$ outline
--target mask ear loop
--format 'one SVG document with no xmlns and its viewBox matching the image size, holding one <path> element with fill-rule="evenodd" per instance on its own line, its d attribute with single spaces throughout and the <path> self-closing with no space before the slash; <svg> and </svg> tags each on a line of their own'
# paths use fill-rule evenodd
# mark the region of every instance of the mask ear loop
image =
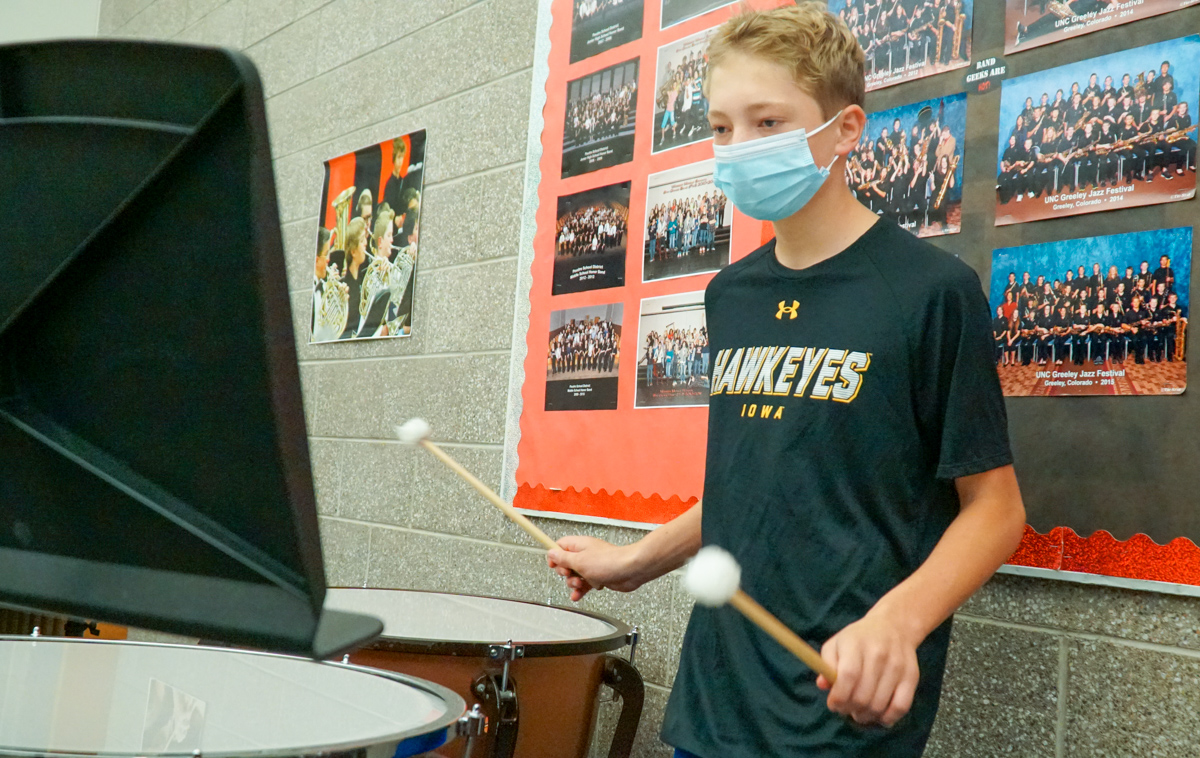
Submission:
<svg viewBox="0 0 1200 758">
<path fill-rule="evenodd" d="M 819 132 L 831 124 L 843 114 L 844 108 L 840 110 L 826 122 L 810 133 L 806 134 L 806 138 Z M 832 168 L 839 158 L 840 156 L 835 153 L 834 157 L 828 165 L 822 170 L 825 175 L 829 175 Z"/>
</svg>

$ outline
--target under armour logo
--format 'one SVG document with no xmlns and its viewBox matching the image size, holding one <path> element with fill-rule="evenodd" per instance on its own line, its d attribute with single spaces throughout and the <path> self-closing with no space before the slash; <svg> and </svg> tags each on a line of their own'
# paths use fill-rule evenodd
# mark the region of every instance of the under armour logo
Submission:
<svg viewBox="0 0 1200 758">
<path fill-rule="evenodd" d="M 787 306 L 785 301 L 781 301 L 777 304 L 779 309 L 775 317 L 780 320 L 782 320 L 785 313 L 788 314 L 790 320 L 796 319 L 798 315 L 797 313 L 799 305 L 799 301 L 793 300 L 791 305 Z"/>
</svg>

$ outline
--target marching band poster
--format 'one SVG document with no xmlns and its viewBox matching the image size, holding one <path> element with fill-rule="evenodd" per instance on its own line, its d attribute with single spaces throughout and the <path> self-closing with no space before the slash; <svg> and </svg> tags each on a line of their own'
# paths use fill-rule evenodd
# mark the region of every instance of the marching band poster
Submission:
<svg viewBox="0 0 1200 758">
<path fill-rule="evenodd" d="M 966 127 L 966 95 L 961 93 L 952 96 L 923 101 L 870 114 L 860 142 L 848 157 L 846 168 L 847 182 L 860 201 L 878 215 L 886 217 L 919 237 L 936 236 L 959 233 L 961 226 L 963 161 Z"/>
<path fill-rule="evenodd" d="M 869 91 L 964 67 L 970 63 L 973 0 L 829 0 L 829 8 L 844 21 L 857 38 L 866 55 L 866 87 Z"/>
<path fill-rule="evenodd" d="M 573 0 L 571 46 L 570 60 L 572 64 L 640 38 L 643 24 L 643 0 Z"/>
<path fill-rule="evenodd" d="M 641 302 L 639 325 L 637 388 L 635 395 L 635 407 L 644 408 L 675 406 L 707 406 L 709 395 L 709 349 L 704 306 L 704 291 L 697 291 L 646 299 Z"/>
<path fill-rule="evenodd" d="M 628 237 L 628 219 L 631 183 L 627 181 L 580 192 L 559 198 L 553 288 L 554 295 L 623 286 L 625 279 L 626 256 Z"/>
<path fill-rule="evenodd" d="M 707 47 L 716 29 L 711 28 L 660 47 L 658 51 L 655 86 L 654 138 L 651 149 L 655 153 L 700 141 L 710 140 L 712 136 L 707 117 L 707 99 L 704 94 L 704 84 L 708 70 Z"/>
<path fill-rule="evenodd" d="M 1022 51 L 1088 33 L 1166 13 L 1193 5 L 1200 0 L 1006 0 L 1005 31 L 1005 53 Z"/>
<path fill-rule="evenodd" d="M 1189 302 L 1192 229 L 1188 227 L 1078 239 L 994 250 L 990 291 L 996 360 L 1005 396 L 1146 395 L 1180 395 L 1186 387 L 1186 344 Z"/>
<path fill-rule="evenodd" d="M 311 336 L 312 343 L 359 339 L 410 336 L 418 245 L 426 135 L 421 129 L 326 161 L 313 282 Z"/>
<path fill-rule="evenodd" d="M 646 198 L 645 242 L 643 248 L 643 282 L 713 272 L 725 267 L 730 261 L 732 207 L 713 181 L 714 160 L 706 160 L 649 176 Z"/>
<path fill-rule="evenodd" d="M 580 410 L 613 410 L 617 408 L 623 304 L 617 303 L 551 312 L 548 357 L 546 371 L 546 392 L 545 411 Z"/>
<path fill-rule="evenodd" d="M 639 59 L 633 59 L 587 75 L 566 83 L 568 106 L 564 122 L 561 177 L 567 178 L 632 161 L 636 123 Z"/>
<path fill-rule="evenodd" d="M 1194 197 L 1196 181 L 1196 126 L 1193 115 L 1200 91 L 1200 35 L 1194 35 L 1108 55 L 1002 82 L 997 170 L 996 226 L 1184 200 Z"/>
</svg>

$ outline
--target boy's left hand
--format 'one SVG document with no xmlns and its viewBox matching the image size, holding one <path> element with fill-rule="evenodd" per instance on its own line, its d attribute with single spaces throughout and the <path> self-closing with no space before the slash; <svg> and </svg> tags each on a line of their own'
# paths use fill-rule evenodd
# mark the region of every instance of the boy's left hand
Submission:
<svg viewBox="0 0 1200 758">
<path fill-rule="evenodd" d="M 906 714 L 911 707 L 919 678 L 919 671 L 916 653 L 917 644 L 906 637 L 898 627 L 883 615 L 868 613 L 865 617 L 845 628 L 826 642 L 821 651 L 821 656 L 834 667 L 837 673 L 836 684 L 831 688 L 825 676 L 818 677 L 817 687 L 828 691 L 827 704 L 831 711 L 847 715 L 860 724 L 880 724 L 889 728 Z"/>
</svg>

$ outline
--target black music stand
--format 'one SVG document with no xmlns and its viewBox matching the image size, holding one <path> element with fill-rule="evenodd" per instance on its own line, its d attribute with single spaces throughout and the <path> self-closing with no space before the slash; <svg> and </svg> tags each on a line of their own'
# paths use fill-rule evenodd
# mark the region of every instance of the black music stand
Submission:
<svg viewBox="0 0 1200 758">
<path fill-rule="evenodd" d="M 0 602 L 320 658 L 338 654 L 382 633 L 376 618 L 322 610 L 325 582 L 261 84 L 248 58 L 225 50 L 131 41 L 59 41 L 0 47 L 0 373 Z"/>
</svg>

